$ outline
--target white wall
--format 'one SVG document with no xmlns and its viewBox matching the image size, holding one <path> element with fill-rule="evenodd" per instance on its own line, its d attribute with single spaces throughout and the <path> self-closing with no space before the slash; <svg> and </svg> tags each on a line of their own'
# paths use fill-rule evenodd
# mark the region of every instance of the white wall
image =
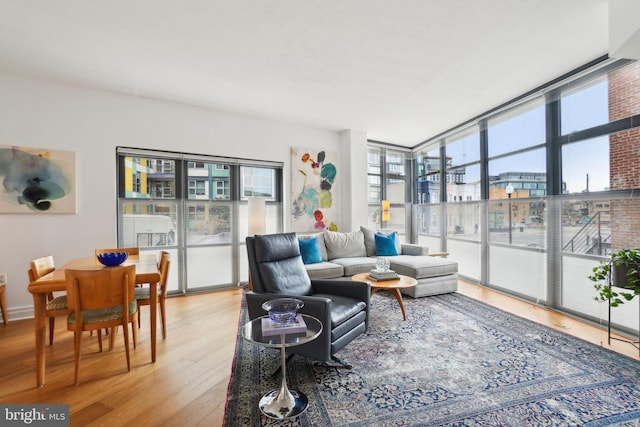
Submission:
<svg viewBox="0 0 640 427">
<path fill-rule="evenodd" d="M 345 175 L 346 175 L 342 184 L 343 191 L 342 192 L 341 204 L 343 208 L 342 227 L 341 231 L 348 232 L 358 230 L 361 225 L 368 225 L 368 192 L 367 169 L 367 141 L 365 132 L 349 130 L 341 133 L 341 150 L 340 155 L 342 159 L 348 159 L 343 162 L 342 169 Z"/>
<path fill-rule="evenodd" d="M 110 247 L 116 245 L 116 146 L 124 146 L 216 155 L 285 162 L 285 229 L 290 229 L 289 205 L 290 147 L 303 146 L 340 152 L 340 133 L 332 132 L 178 104 L 65 85 L 0 73 L 0 109 L 1 113 L 0 144 L 76 151 L 77 155 L 78 214 L 0 214 L 0 272 L 8 273 L 7 300 L 11 320 L 31 316 L 33 301 L 28 289 L 27 269 L 31 259 L 52 254 L 58 266 L 75 257 L 92 255 L 95 247 Z M 352 159 L 342 158 L 341 163 L 346 166 Z"/>
<path fill-rule="evenodd" d="M 610 57 L 617 58 L 640 59 L 640 24 L 637 17 L 640 13 L 640 3 L 636 0 L 609 0 L 608 4 L 609 38 L 609 47 Z"/>
</svg>

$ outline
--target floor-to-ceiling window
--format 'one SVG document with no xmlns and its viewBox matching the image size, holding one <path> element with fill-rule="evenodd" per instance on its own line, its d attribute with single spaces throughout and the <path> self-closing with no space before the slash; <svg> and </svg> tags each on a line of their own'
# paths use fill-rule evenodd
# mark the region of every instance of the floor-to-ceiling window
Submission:
<svg viewBox="0 0 640 427">
<path fill-rule="evenodd" d="M 387 147 L 382 145 L 376 146 L 370 145 L 368 149 L 368 227 L 381 228 L 396 231 L 400 240 L 403 242 L 411 240 L 407 236 L 410 232 L 410 221 L 406 221 L 411 210 L 411 182 L 410 178 L 411 164 L 410 152 L 406 149 Z M 388 209 L 382 209 L 382 201 L 388 202 Z"/>
<path fill-rule="evenodd" d="M 482 219 L 481 199 L 482 193 L 481 181 L 480 134 L 478 125 L 473 125 L 449 134 L 441 140 L 444 156 L 444 178 L 442 182 L 444 194 L 442 208 L 444 212 L 445 223 L 443 228 L 445 232 L 443 236 L 447 248 L 441 248 L 469 261 L 460 265 L 459 273 L 468 277 L 479 278 L 481 270 L 481 235 L 485 228 Z"/>
<path fill-rule="evenodd" d="M 234 286 L 247 280 L 248 273 L 244 241 L 247 235 L 248 197 L 260 197 L 266 200 L 266 232 L 282 231 L 282 164 L 198 155 L 170 153 L 148 150 L 118 148 L 119 191 L 118 208 L 118 243 L 120 247 L 138 246 L 143 252 L 157 254 L 162 250 L 170 251 L 172 259 L 168 288 L 170 293 L 183 292 L 194 292 Z"/>
<path fill-rule="evenodd" d="M 640 91 L 640 62 L 602 59 L 467 122 L 413 148 L 413 206 L 411 219 L 416 228 L 408 240 L 429 246 L 433 251 L 446 250 L 458 262 L 461 276 L 596 322 L 607 319 L 607 306 L 594 301 L 593 283 L 586 279 L 594 265 L 613 251 L 640 246 Z M 614 310 L 613 324 L 620 330 L 636 331 L 638 327 L 638 303 L 638 299 Z M 376 192 L 385 195 L 387 182 L 380 176 Z M 372 144 L 370 150 L 378 150 L 378 144 Z M 385 170 L 383 158 L 379 170 Z"/>
</svg>

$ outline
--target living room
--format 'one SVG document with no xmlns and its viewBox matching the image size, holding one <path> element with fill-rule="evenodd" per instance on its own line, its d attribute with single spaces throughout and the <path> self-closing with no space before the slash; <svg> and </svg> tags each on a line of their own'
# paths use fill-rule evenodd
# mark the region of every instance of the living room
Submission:
<svg viewBox="0 0 640 427">
<path fill-rule="evenodd" d="M 118 86 L 112 82 L 109 88 L 96 86 L 90 78 L 74 79 L 72 69 L 78 65 L 71 61 L 68 70 L 55 68 L 63 62 L 62 52 L 54 49 L 62 40 L 56 40 L 55 21 L 41 23 L 53 33 L 49 40 L 40 35 L 40 52 L 31 53 L 53 67 L 47 75 L 39 75 L 36 64 L 18 60 L 21 43 L 29 42 L 28 30 L 16 31 L 21 21 L 15 18 L 10 36 L 2 37 L 15 56 L 2 61 L 0 80 L 4 121 L 2 132 L 5 146 L 31 147 L 75 152 L 77 157 L 76 213 L 71 215 L 24 214 L 4 214 L 0 226 L 4 240 L 1 272 L 7 273 L 8 281 L 7 299 L 11 321 L 33 317 L 33 299 L 27 288 L 26 268 L 30 259 L 52 253 L 60 264 L 82 254 L 91 254 L 96 247 L 117 247 L 118 190 L 117 147 L 188 153 L 239 159 L 265 160 L 284 163 L 282 231 L 291 229 L 292 220 L 287 208 L 290 204 L 291 148 L 301 146 L 338 153 L 343 176 L 339 218 L 340 229 L 349 231 L 369 222 L 370 214 L 363 206 L 368 206 L 367 157 L 370 141 L 387 141 L 383 130 L 376 133 L 358 122 L 342 123 L 334 118 L 327 127 L 303 120 L 284 119 L 260 112 L 290 101 L 298 109 L 314 110 L 313 101 L 272 96 L 271 105 L 228 105 L 220 104 L 219 108 L 201 106 L 193 93 L 175 102 L 156 89 L 173 72 L 168 68 L 153 73 L 137 71 L 135 63 L 122 58 L 122 67 L 135 76 Z M 608 41 L 600 25 L 596 32 L 599 40 L 579 56 L 567 45 L 557 49 L 557 55 L 576 55 L 558 69 L 538 71 L 548 77 L 514 88 L 503 101 L 519 96 L 608 52 Z M 403 145 L 389 137 L 389 148 L 410 149 L 425 140 L 501 104 L 496 101 L 472 111 L 457 97 L 458 108 L 440 108 L 457 116 L 441 128 L 424 133 Z M 383 98 L 376 98 L 376 90 L 385 91 L 385 87 L 372 79 L 369 87 L 351 96 L 370 96 L 369 104 L 384 103 Z M 589 1 L 584 13 L 590 16 L 608 13 L 607 1 Z M 7 6 L 6 19 L 24 14 L 40 15 L 27 7 Z M 227 93 L 229 99 L 239 87 L 212 84 L 208 91 Z M 351 105 L 348 98 L 340 101 L 340 87 L 330 89 L 337 104 Z M 114 64 L 94 64 L 93 73 L 102 65 L 104 74 L 116 73 Z M 119 47 L 139 55 L 135 41 Z M 533 50 L 508 62 L 519 62 L 539 52 Z M 246 278 L 246 265 L 238 265 L 241 282 Z M 411 116 L 402 103 L 394 103 L 392 107 Z M 86 27 L 85 33 L 71 34 L 70 39 L 84 37 L 92 31 Z M 72 58 L 77 44 L 66 46 L 67 55 Z M 420 112 L 425 118 L 439 113 L 438 109 Z M 258 68 L 249 64 L 244 72 L 249 74 Z M 30 16 L 30 25 L 38 25 L 38 17 Z M 259 82 L 250 88 L 258 94 L 261 90 Z M 344 18 L 361 19 L 344 11 Z M 337 115 L 343 114 L 342 107 L 336 106 Z M 440 97 L 446 97 L 447 88 L 443 88 Z M 237 48 L 230 40 L 228 50 Z M 433 65 L 446 73 L 446 67 Z M 48 9 L 44 16 L 56 13 Z M 297 77 L 291 75 L 292 86 Z M 412 97 L 408 91 L 402 97 Z"/>
</svg>

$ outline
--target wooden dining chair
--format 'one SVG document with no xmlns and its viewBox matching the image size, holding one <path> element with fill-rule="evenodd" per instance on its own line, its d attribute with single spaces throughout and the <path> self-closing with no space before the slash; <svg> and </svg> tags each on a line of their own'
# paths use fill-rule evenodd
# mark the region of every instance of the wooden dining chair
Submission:
<svg viewBox="0 0 640 427">
<path fill-rule="evenodd" d="M 110 350 L 113 348 L 116 328 L 122 324 L 127 364 L 127 370 L 130 371 L 129 325 L 131 323 L 133 334 L 133 344 L 135 349 L 137 342 L 137 330 L 135 326 L 138 314 L 138 310 L 135 298 L 135 283 L 136 269 L 134 265 L 104 268 L 97 270 L 66 270 L 65 275 L 70 312 L 67 321 L 67 329 L 74 332 L 75 374 L 75 384 L 79 384 L 79 367 L 81 355 L 82 332 L 96 330 L 101 344 L 101 328 L 111 328 Z"/>
<path fill-rule="evenodd" d="M 134 255 L 139 255 L 139 248 L 137 247 L 132 247 L 128 248 L 97 248 L 96 247 L 95 252 L 96 257 L 98 254 L 114 252 L 125 252 L 129 255 L 133 256 Z"/>
<path fill-rule="evenodd" d="M 47 293 L 46 302 L 45 313 L 49 320 L 49 342 L 51 346 L 53 344 L 55 325 L 55 318 L 59 316 L 67 316 L 69 312 L 68 307 L 67 295 L 56 296 L 51 292 Z M 30 262 L 30 268 L 28 271 L 29 281 L 33 282 L 43 276 L 55 270 L 55 264 L 52 256 L 46 256 L 35 259 Z"/>
<path fill-rule="evenodd" d="M 2 316 L 4 325 L 8 325 L 8 315 L 6 303 L 6 285 L 1 283 L 0 288 L 0 309 L 2 313 Z"/>
<path fill-rule="evenodd" d="M 158 294 L 157 303 L 159 304 L 162 324 L 162 331 L 163 339 L 166 339 L 166 323 L 165 304 L 167 289 L 167 283 L 169 270 L 170 258 L 169 252 L 163 251 L 160 253 L 159 270 L 161 276 L 158 288 Z M 135 289 L 137 303 L 138 307 L 151 305 L 149 288 L 150 287 L 144 286 Z M 138 327 L 140 327 L 140 315 L 138 318 Z"/>
</svg>

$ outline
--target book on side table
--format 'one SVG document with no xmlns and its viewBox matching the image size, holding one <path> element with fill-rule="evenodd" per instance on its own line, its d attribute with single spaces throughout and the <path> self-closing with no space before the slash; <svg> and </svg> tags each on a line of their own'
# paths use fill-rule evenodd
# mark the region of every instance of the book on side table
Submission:
<svg viewBox="0 0 640 427">
<path fill-rule="evenodd" d="M 261 320 L 262 324 L 262 336 L 271 336 L 285 334 L 306 333 L 307 327 L 302 315 L 298 313 L 295 320 L 291 322 L 283 323 L 275 322 L 268 317 L 266 317 Z"/>
<path fill-rule="evenodd" d="M 399 278 L 399 276 L 395 271 L 391 270 L 383 271 L 371 270 L 367 277 L 372 280 L 376 281 L 395 280 Z"/>
</svg>

